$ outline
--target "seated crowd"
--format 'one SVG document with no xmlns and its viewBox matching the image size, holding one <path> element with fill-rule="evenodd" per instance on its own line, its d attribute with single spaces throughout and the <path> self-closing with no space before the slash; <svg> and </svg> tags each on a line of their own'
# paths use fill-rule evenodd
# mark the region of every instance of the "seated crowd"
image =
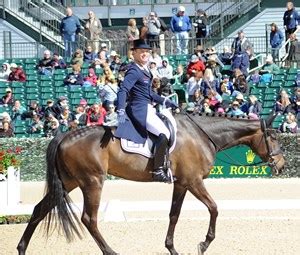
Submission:
<svg viewBox="0 0 300 255">
<path fill-rule="evenodd" d="M 68 97 L 49 98 L 46 105 L 42 105 L 36 100 L 31 101 L 28 106 L 19 100 L 15 100 L 11 87 L 6 88 L 6 93 L 0 101 L 0 107 L 11 107 L 11 114 L 4 112 L 0 115 L 1 119 L 0 128 L 0 137 L 14 137 L 14 127 L 16 121 L 21 120 L 27 123 L 27 134 L 40 133 L 47 137 L 54 137 L 58 131 L 72 130 L 80 127 L 94 125 L 104 125 L 113 126 L 117 125 L 116 104 L 118 90 L 132 57 L 128 57 L 125 61 L 114 51 L 109 51 L 106 44 L 102 44 L 99 53 L 94 53 L 91 46 L 87 46 L 84 51 L 77 49 L 68 63 L 56 53 L 46 50 L 36 67 L 37 74 L 52 76 L 56 69 L 67 69 L 65 77 L 61 86 L 67 86 L 70 93 L 77 88 L 94 87 L 97 94 L 98 100 L 90 106 L 83 97 L 75 108 L 68 104 Z M 253 119 L 259 119 L 262 109 L 262 101 L 255 95 L 251 94 L 251 84 L 272 81 L 272 75 L 278 73 L 280 69 L 273 61 L 272 56 L 267 56 L 266 63 L 253 74 L 248 74 L 251 58 L 253 51 L 250 43 L 243 48 L 237 44 L 233 44 L 232 50 L 225 46 L 224 53 L 218 54 L 213 46 L 205 49 L 198 45 L 185 65 L 180 64 L 176 66 L 172 65 L 169 58 L 161 57 L 155 49 L 152 51 L 148 66 L 153 76 L 153 90 L 162 95 L 167 96 L 173 93 L 178 85 L 182 86 L 186 93 L 186 102 L 180 102 L 180 106 L 190 113 L 210 113 L 227 114 L 233 116 L 246 116 Z M 286 119 L 280 128 L 282 132 L 297 132 L 300 115 L 299 111 L 300 101 L 300 88 L 295 85 L 295 91 L 293 95 L 282 89 L 274 105 L 274 111 L 281 114 L 286 114 Z M 26 82 L 26 75 L 23 69 L 15 64 L 3 63 L 0 75 L 0 80 L 11 82 L 15 81 Z M 230 65 L 230 70 L 223 72 L 223 67 Z M 83 66 L 87 72 L 83 73 Z"/>
</svg>

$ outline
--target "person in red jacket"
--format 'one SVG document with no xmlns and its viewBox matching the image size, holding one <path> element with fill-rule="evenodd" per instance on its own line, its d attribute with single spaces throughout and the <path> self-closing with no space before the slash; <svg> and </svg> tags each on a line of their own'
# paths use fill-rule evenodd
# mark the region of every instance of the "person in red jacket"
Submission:
<svg viewBox="0 0 300 255">
<path fill-rule="evenodd" d="M 87 126 L 102 125 L 103 125 L 104 119 L 106 115 L 106 111 L 103 106 L 102 108 L 102 103 L 100 102 L 98 103 L 94 103 L 92 107 L 87 110 Z"/>
<path fill-rule="evenodd" d="M 18 67 L 15 63 L 12 63 L 10 67 L 11 68 L 11 72 L 8 77 L 8 81 L 12 82 L 13 81 L 25 82 L 26 80 L 26 75 L 22 68 Z"/>
<path fill-rule="evenodd" d="M 191 60 L 187 68 L 187 75 L 188 73 L 189 77 L 194 76 L 194 75 L 197 71 L 201 71 L 204 72 L 205 70 L 205 66 L 203 62 L 201 61 L 197 55 L 192 55 Z"/>
</svg>

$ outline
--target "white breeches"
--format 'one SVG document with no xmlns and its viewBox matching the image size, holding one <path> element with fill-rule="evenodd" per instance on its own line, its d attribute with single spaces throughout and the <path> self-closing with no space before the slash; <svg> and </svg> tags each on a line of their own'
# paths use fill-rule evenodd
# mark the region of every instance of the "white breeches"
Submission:
<svg viewBox="0 0 300 255">
<path fill-rule="evenodd" d="M 163 122 L 156 114 L 156 110 L 152 105 L 148 104 L 148 109 L 146 120 L 146 129 L 153 134 L 157 136 L 158 136 L 163 133 L 164 134 L 165 134 L 168 140 L 170 137 L 170 133 L 168 129 Z"/>
</svg>

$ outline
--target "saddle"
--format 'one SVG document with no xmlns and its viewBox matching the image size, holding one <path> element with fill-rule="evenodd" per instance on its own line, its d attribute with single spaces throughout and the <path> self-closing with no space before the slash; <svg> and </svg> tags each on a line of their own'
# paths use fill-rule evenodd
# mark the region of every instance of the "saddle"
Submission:
<svg viewBox="0 0 300 255">
<path fill-rule="evenodd" d="M 121 148 L 125 151 L 127 152 L 139 154 L 148 158 L 153 158 L 154 156 L 154 151 L 157 137 L 149 132 L 148 133 L 148 137 L 145 143 L 143 144 L 138 144 L 123 138 L 121 138 Z M 177 125 L 175 119 L 172 114 L 168 109 L 164 109 L 159 113 L 157 113 L 158 116 L 163 122 L 170 132 L 170 138 L 168 143 L 169 147 L 169 153 L 171 153 L 174 149 L 176 144 L 177 130 Z"/>
</svg>

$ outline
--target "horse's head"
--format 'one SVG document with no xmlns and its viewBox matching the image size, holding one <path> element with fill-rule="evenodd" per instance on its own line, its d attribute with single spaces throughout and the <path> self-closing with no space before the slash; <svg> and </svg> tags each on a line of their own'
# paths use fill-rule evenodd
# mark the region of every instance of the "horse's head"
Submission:
<svg viewBox="0 0 300 255">
<path fill-rule="evenodd" d="M 276 115 L 270 115 L 267 120 L 261 120 L 261 129 L 257 133 L 252 141 L 250 145 L 255 152 L 259 155 L 264 162 L 268 162 L 268 164 L 272 169 L 272 174 L 277 175 L 281 173 L 284 167 L 285 162 L 281 148 L 277 139 L 277 134 L 278 134 L 277 130 L 271 128 L 273 120 L 275 119 Z"/>
</svg>

